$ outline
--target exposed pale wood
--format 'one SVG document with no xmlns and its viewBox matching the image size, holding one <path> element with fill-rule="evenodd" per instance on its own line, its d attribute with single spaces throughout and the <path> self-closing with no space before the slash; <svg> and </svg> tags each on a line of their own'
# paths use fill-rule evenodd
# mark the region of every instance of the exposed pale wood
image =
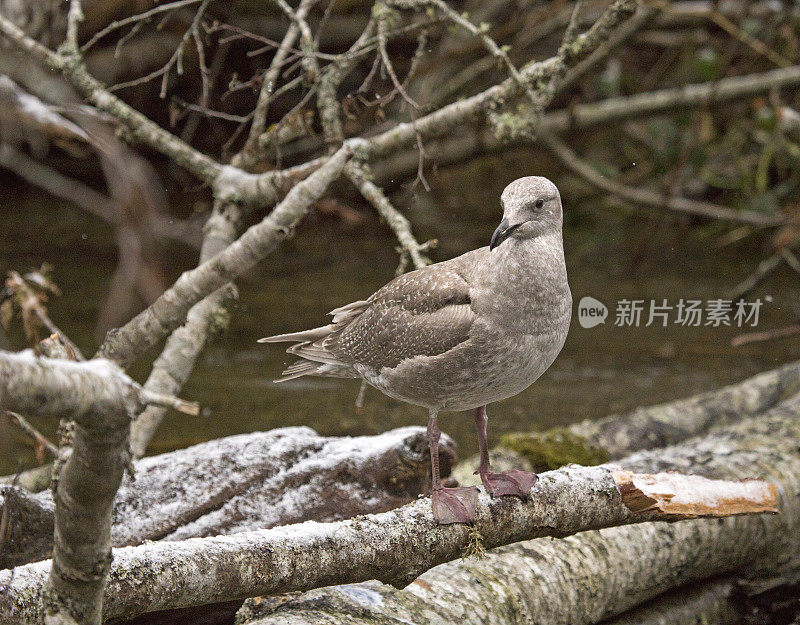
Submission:
<svg viewBox="0 0 800 625">
<path fill-rule="evenodd" d="M 775 485 L 761 480 L 742 480 L 738 481 L 710 480 L 701 476 L 676 473 L 638 474 L 620 468 L 611 474 L 621 493 L 623 502 L 635 513 L 658 511 L 667 515 L 676 515 L 683 518 L 778 512 L 778 490 Z"/>
</svg>

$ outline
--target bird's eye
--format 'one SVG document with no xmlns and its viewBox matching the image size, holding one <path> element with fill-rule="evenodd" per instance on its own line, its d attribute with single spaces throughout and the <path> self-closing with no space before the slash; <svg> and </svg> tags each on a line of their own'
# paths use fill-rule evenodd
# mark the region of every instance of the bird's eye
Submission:
<svg viewBox="0 0 800 625">
<path fill-rule="evenodd" d="M 542 208 L 544 204 L 544 200 L 542 199 L 538 199 L 535 203 L 536 208 Z"/>
</svg>

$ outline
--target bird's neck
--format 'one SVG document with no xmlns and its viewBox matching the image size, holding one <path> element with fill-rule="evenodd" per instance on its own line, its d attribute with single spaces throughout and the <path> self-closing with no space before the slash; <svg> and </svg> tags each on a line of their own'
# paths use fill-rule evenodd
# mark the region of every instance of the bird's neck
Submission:
<svg viewBox="0 0 800 625">
<path fill-rule="evenodd" d="M 490 252 L 492 268 L 487 278 L 493 282 L 491 300 L 485 302 L 487 312 L 503 319 L 503 323 L 522 333 L 536 333 L 539 325 L 546 324 L 549 320 L 570 314 L 571 306 L 571 295 L 568 287 L 562 237 L 560 231 L 522 240 L 512 238 Z M 507 311 L 516 311 L 511 316 Z"/>
<path fill-rule="evenodd" d="M 562 236 L 559 231 L 540 235 L 533 238 L 520 240 L 513 237 L 491 253 L 498 252 L 498 257 L 493 264 L 497 272 L 506 276 L 504 282 L 514 284 L 518 286 L 537 284 L 541 285 L 550 281 L 563 282 L 566 275 Z"/>
</svg>

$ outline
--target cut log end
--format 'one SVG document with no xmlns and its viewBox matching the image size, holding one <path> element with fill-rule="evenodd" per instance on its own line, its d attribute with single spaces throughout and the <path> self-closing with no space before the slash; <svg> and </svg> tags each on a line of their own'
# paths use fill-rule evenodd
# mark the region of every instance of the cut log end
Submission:
<svg viewBox="0 0 800 625">
<path fill-rule="evenodd" d="M 778 490 L 775 485 L 758 479 L 738 481 L 714 480 L 695 475 L 686 475 L 679 473 L 636 474 L 622 469 L 614 469 L 612 475 L 626 506 L 635 514 L 647 514 L 667 518 L 723 517 L 736 515 L 766 513 L 778 513 Z"/>
</svg>

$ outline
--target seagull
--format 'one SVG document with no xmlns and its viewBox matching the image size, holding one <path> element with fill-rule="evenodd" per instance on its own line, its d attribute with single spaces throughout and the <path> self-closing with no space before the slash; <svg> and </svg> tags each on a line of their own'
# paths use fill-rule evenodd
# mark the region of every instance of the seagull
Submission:
<svg viewBox="0 0 800 625">
<path fill-rule="evenodd" d="M 517 395 L 527 388 L 549 368 L 563 347 L 571 320 L 572 300 L 567 278 L 562 239 L 562 205 L 558 188 L 545 177 L 531 176 L 518 179 L 508 185 L 500 196 L 504 215 L 488 245 L 452 259 L 412 271 L 395 278 L 365 300 L 354 302 L 331 311 L 332 323 L 318 328 L 263 338 L 259 342 L 294 342 L 287 352 L 300 358 L 283 372 L 277 383 L 307 375 L 362 379 L 392 398 L 427 408 L 429 415 L 427 427 L 432 467 L 432 500 L 434 517 L 440 524 L 472 522 L 476 516 L 477 487 L 444 487 L 440 479 L 438 446 L 441 433 L 436 421 L 439 411 L 473 411 L 480 452 L 479 476 L 489 495 L 527 497 L 537 478 L 535 473 L 515 470 L 492 473 L 488 455 L 486 405 Z"/>
</svg>

